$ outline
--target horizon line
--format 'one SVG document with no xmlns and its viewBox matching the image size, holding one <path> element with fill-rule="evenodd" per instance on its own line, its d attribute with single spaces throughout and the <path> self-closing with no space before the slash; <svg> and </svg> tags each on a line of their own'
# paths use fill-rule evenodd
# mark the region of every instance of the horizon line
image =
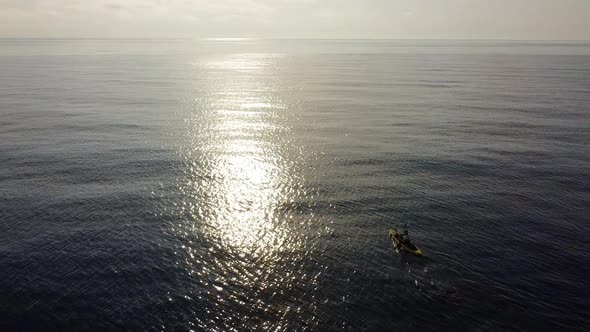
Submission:
<svg viewBox="0 0 590 332">
<path fill-rule="evenodd" d="M 590 39 L 521 39 L 499 38 L 385 38 L 365 37 L 367 38 L 353 37 L 349 38 L 345 37 L 332 37 L 328 38 L 324 37 L 238 37 L 149 37 L 135 37 L 131 36 L 127 37 L 17 37 L 0 37 L 0 40 L 64 40 L 183 40 L 206 41 L 243 41 L 266 40 L 354 40 L 397 41 L 497 41 L 520 42 L 590 42 Z"/>
</svg>

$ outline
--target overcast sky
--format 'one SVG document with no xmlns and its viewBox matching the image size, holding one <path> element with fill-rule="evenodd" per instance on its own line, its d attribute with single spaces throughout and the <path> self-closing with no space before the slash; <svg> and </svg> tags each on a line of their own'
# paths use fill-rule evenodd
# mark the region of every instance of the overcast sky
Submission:
<svg viewBox="0 0 590 332">
<path fill-rule="evenodd" d="M 590 0 L 208 0 L 0 0 L 0 37 L 190 37 L 194 38 L 223 37 L 323 38 L 385 38 L 506 39 L 590 40 Z"/>
</svg>

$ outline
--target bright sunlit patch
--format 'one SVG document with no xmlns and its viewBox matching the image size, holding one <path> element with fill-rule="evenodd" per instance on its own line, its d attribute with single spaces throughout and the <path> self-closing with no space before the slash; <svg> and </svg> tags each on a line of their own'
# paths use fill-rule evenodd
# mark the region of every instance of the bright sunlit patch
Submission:
<svg viewBox="0 0 590 332">
<path fill-rule="evenodd" d="M 272 221 L 273 208 L 279 203 L 280 195 L 275 191 L 279 174 L 273 170 L 274 164 L 272 160 L 263 161 L 254 156 L 260 152 L 256 147 L 245 147 L 237 142 L 231 143 L 227 147 L 228 153 L 220 159 L 220 175 L 223 179 L 222 184 L 223 191 L 219 197 L 219 212 L 216 224 L 218 234 L 227 246 L 239 247 L 251 253 L 255 253 L 261 250 L 272 250 L 272 243 L 276 242 L 280 236 L 280 231 L 273 230 Z M 246 149 L 250 152 L 232 153 L 231 151 Z"/>
<path fill-rule="evenodd" d="M 239 321 L 223 323 L 227 326 L 246 331 L 251 326 L 256 313 L 277 312 L 276 302 L 264 298 L 261 294 L 284 297 L 283 290 L 303 285 L 307 288 L 317 286 L 317 277 L 300 270 L 310 252 L 309 228 L 315 216 L 301 213 L 307 194 L 301 169 L 305 154 L 300 146 L 294 145 L 290 132 L 293 118 L 277 92 L 282 80 L 276 75 L 277 57 L 257 54 L 233 54 L 195 63 L 196 89 L 201 97 L 191 100 L 184 121 L 186 140 L 181 147 L 185 163 L 185 174 L 178 179 L 181 200 L 175 205 L 183 222 L 174 226 L 173 230 L 182 240 L 179 263 L 193 279 L 198 297 L 206 298 L 211 310 L 207 320 L 198 323 L 202 330 L 213 330 L 220 325 L 220 317 L 239 317 Z M 286 309 L 301 310 L 302 304 L 293 304 Z M 279 315 L 272 320 L 280 322 L 285 316 Z M 240 308 L 240 314 L 231 311 Z"/>
<path fill-rule="evenodd" d="M 199 213 L 207 217 L 207 234 L 229 250 L 252 256 L 270 259 L 287 246 L 288 232 L 284 227 L 280 227 L 277 213 L 285 201 L 289 201 L 291 182 L 280 141 L 289 128 L 276 122 L 276 112 L 284 107 L 273 93 L 273 87 L 263 78 L 277 56 L 253 54 L 238 54 L 199 64 L 200 68 L 214 71 L 216 75 L 211 88 L 211 100 L 199 101 L 199 108 L 207 107 L 208 124 L 197 123 L 193 134 L 196 140 L 194 146 L 199 147 L 204 153 L 193 153 L 207 164 L 206 173 L 198 176 L 203 181 L 193 187 L 196 197 L 207 197 Z M 252 75 L 240 75 L 245 71 L 253 71 Z"/>
<path fill-rule="evenodd" d="M 263 121 L 264 115 L 260 113 L 258 117 L 247 117 L 221 118 L 216 126 L 223 139 L 220 145 L 222 151 L 212 170 L 214 177 L 222 179 L 217 188 L 213 188 L 216 192 L 217 217 L 215 221 L 217 237 L 221 239 L 226 245 L 234 248 L 238 247 L 252 254 L 257 254 L 280 249 L 272 246 L 282 242 L 280 237 L 285 236 L 281 229 L 274 229 L 273 224 L 274 211 L 280 203 L 283 194 L 280 190 L 283 179 L 279 161 L 274 155 L 272 142 L 256 139 L 255 133 L 261 131 L 270 132 L 274 130 L 274 125 Z"/>
<path fill-rule="evenodd" d="M 234 110 L 217 110 L 217 113 L 221 116 L 223 116 L 233 118 L 245 118 L 259 116 L 265 112 L 255 111 Z"/>
<path fill-rule="evenodd" d="M 278 105 L 270 103 L 244 103 L 239 106 L 243 109 L 256 109 L 275 108 L 280 108 Z"/>
<path fill-rule="evenodd" d="M 212 60 L 203 64 L 199 64 L 210 70 L 222 70 L 231 71 L 232 77 L 227 77 L 234 80 L 231 82 L 227 82 L 228 88 L 235 87 L 237 75 L 247 73 L 248 75 L 239 77 L 243 84 L 248 84 L 247 89 L 252 92 L 257 92 L 272 89 L 260 83 L 264 82 L 254 80 L 257 78 L 263 77 L 262 73 L 273 65 L 273 60 L 281 57 L 281 54 L 268 54 L 247 53 L 243 54 L 229 56 L 219 59 Z M 240 89 L 231 91 L 227 89 L 223 92 L 227 93 L 224 97 L 234 97 L 240 94 L 244 99 L 235 101 L 243 103 L 252 102 L 248 99 L 257 98 L 253 95 L 244 95 L 247 91 Z M 267 98 L 272 97 L 270 94 Z M 257 102 L 265 102 L 259 100 Z"/>
</svg>

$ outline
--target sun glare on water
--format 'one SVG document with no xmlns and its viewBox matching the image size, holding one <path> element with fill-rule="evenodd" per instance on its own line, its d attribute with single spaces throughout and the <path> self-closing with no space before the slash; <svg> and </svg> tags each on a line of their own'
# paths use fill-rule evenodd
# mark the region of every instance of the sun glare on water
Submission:
<svg viewBox="0 0 590 332">
<path fill-rule="evenodd" d="M 195 96 L 184 114 L 184 128 L 180 134 L 184 141 L 180 151 L 185 164 L 186 176 L 178 180 L 182 199 L 178 210 L 185 224 L 180 224 L 173 230 L 183 241 L 179 262 L 194 279 L 196 296 L 207 298 L 213 314 L 198 325 L 205 329 L 224 323 L 226 327 L 247 326 L 223 321 L 223 316 L 232 316 L 231 311 L 252 311 L 252 319 L 261 312 L 275 311 L 279 317 L 292 316 L 296 308 L 278 307 L 269 300 L 260 300 L 259 293 L 271 298 L 287 296 L 286 290 L 303 283 L 306 289 L 316 287 L 318 274 L 308 274 L 305 269 L 312 244 L 310 238 L 318 234 L 311 225 L 316 225 L 314 215 L 306 212 L 303 207 L 311 189 L 306 187 L 305 177 L 301 170 L 309 152 L 291 138 L 293 107 L 281 99 L 280 81 L 275 70 L 279 55 L 233 54 L 193 64 L 195 69 Z M 280 318 L 274 322 L 280 325 Z"/>
<path fill-rule="evenodd" d="M 283 209 L 304 193 L 300 175 L 293 172 L 293 164 L 299 160 L 292 155 L 292 144 L 286 141 L 291 127 L 283 115 L 287 107 L 276 94 L 276 75 L 272 74 L 273 63 L 278 59 L 279 55 L 236 54 L 194 64 L 198 81 L 196 88 L 199 96 L 206 96 L 195 100 L 187 119 L 187 142 L 183 153 L 188 165 L 189 181 L 184 189 L 190 195 L 189 210 L 198 222 L 197 229 L 215 245 L 222 245 L 224 250 L 237 254 L 271 261 L 286 250 L 294 250 L 301 245 L 299 238 L 290 234 L 289 228 L 285 226 L 285 220 L 294 217 Z"/>
</svg>

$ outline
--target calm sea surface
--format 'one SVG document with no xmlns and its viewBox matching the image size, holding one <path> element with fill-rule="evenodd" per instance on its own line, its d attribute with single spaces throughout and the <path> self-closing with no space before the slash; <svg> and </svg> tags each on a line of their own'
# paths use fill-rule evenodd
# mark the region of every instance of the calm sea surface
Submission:
<svg viewBox="0 0 590 332">
<path fill-rule="evenodd" d="M 585 330 L 590 324 L 590 44 L 514 42 L 315 40 L 35 40 L 0 39 L 0 328 L 33 330 L 296 331 L 303 330 L 406 331 Z M 406 223 L 424 258 L 397 253 L 388 238 L 388 229 Z"/>
</svg>

